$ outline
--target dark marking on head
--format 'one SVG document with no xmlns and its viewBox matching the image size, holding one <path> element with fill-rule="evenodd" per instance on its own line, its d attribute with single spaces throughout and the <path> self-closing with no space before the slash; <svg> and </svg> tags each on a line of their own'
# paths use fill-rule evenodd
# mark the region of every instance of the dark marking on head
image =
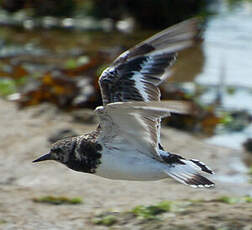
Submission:
<svg viewBox="0 0 252 230">
<path fill-rule="evenodd" d="M 78 140 L 74 151 L 70 156 L 68 161 L 66 164 L 68 167 L 76 171 L 79 171 L 87 173 L 95 173 L 96 169 L 101 162 L 101 158 L 102 156 L 101 152 L 102 150 L 102 146 L 98 143 L 97 143 L 93 137 L 93 136 L 92 132 L 89 136 L 84 137 Z"/>
<path fill-rule="evenodd" d="M 62 139 L 56 142 L 52 145 L 50 153 L 51 153 L 53 159 L 60 162 L 65 164 L 68 160 L 69 156 L 71 155 L 75 148 L 76 144 L 76 139 L 73 137 L 69 137 Z"/>
<path fill-rule="evenodd" d="M 79 171 L 89 173 L 95 173 L 96 169 L 101 162 L 100 160 L 102 155 L 101 153 L 102 149 L 102 145 L 96 142 L 96 139 L 99 134 L 100 128 L 98 127 L 95 131 L 78 137 L 72 137 L 63 139 L 58 141 L 52 145 L 50 152 L 51 160 L 55 160 L 59 162 L 64 164 L 75 171 Z"/>
</svg>

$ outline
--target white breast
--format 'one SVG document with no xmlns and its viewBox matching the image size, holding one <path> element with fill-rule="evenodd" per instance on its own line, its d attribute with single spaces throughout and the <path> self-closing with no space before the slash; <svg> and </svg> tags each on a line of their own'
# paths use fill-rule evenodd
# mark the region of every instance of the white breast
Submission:
<svg viewBox="0 0 252 230">
<path fill-rule="evenodd" d="M 149 157 L 144 154 L 138 152 L 134 149 L 130 149 L 130 145 L 119 145 L 117 149 L 113 148 L 108 148 L 104 147 L 102 152 L 102 156 L 101 163 L 98 167 L 95 174 L 104 177 L 112 179 L 125 180 L 157 180 L 162 179 L 167 177 L 167 174 L 164 173 L 165 165 L 158 161 Z"/>
</svg>

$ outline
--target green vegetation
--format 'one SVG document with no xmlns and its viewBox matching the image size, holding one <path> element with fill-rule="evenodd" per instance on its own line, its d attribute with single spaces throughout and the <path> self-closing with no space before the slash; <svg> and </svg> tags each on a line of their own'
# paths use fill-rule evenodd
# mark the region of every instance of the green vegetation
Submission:
<svg viewBox="0 0 252 230">
<path fill-rule="evenodd" d="M 7 222 L 7 221 L 2 219 L 1 221 L 0 219 L 0 224 L 6 224 Z"/>
<path fill-rule="evenodd" d="M 196 212 L 200 212 L 209 206 L 212 208 L 216 207 L 216 202 L 221 202 L 220 206 L 226 208 L 225 204 L 231 205 L 236 204 L 240 204 L 237 208 L 240 209 L 244 206 L 240 205 L 244 203 L 246 207 L 252 203 L 252 197 L 248 196 L 236 197 L 222 196 L 218 198 L 210 200 L 190 200 L 168 201 L 163 201 L 156 204 L 146 206 L 144 205 L 139 205 L 128 211 L 122 212 L 104 212 L 96 216 L 92 219 L 92 223 L 96 225 L 100 225 L 109 227 L 115 225 L 118 227 L 124 225 L 128 223 L 141 224 L 143 229 L 159 229 L 160 226 L 164 226 L 169 221 L 176 217 L 181 217 L 190 218 L 191 214 Z M 228 224 L 229 219 L 224 220 L 222 216 L 216 215 L 217 216 L 211 215 L 207 218 L 218 221 L 222 220 Z M 216 226 L 210 229 L 226 230 L 232 229 L 228 226 L 222 225 L 224 226 Z M 171 229 L 188 229 L 186 225 L 176 225 Z"/>
<path fill-rule="evenodd" d="M 37 198 L 33 198 L 33 201 L 39 203 L 43 203 L 57 205 L 67 204 L 74 205 L 83 203 L 82 199 L 80 198 L 75 197 L 77 198 L 58 197 L 52 196 L 45 196 L 43 197 Z"/>
<path fill-rule="evenodd" d="M 172 203 L 169 201 L 164 201 L 157 204 L 158 205 L 145 206 L 141 205 L 137 206 L 130 211 L 136 216 L 140 218 L 147 219 L 157 219 L 157 216 L 165 212 L 167 212 L 171 211 Z"/>
<path fill-rule="evenodd" d="M 9 78 L 5 77 L 7 78 L 0 78 L 0 96 L 7 96 L 17 92 L 18 87 L 25 85 L 27 82 L 28 77 L 21 77 L 18 79 L 13 79 Z"/>
<path fill-rule="evenodd" d="M 111 226 L 117 222 L 117 220 L 116 216 L 112 215 L 107 215 L 103 216 L 100 216 L 99 218 L 99 216 L 93 219 L 93 223 L 97 225 Z"/>
<path fill-rule="evenodd" d="M 226 88 L 227 93 L 230 95 L 234 95 L 236 91 L 236 88 L 232 86 L 230 86 Z"/>
<path fill-rule="evenodd" d="M 228 113 L 226 112 L 222 114 L 221 115 L 220 123 L 227 126 L 231 124 L 234 120 L 233 117 Z"/>
<path fill-rule="evenodd" d="M 246 203 L 252 203 L 252 197 L 248 196 L 246 196 L 243 198 Z"/>
<path fill-rule="evenodd" d="M 250 166 L 248 172 L 249 175 L 252 175 L 252 166 Z"/>
<path fill-rule="evenodd" d="M 218 198 L 212 201 L 215 201 L 228 204 L 246 203 L 251 203 L 252 201 L 252 197 L 248 196 L 240 197 L 233 197 L 223 196 L 219 198 Z"/>
<path fill-rule="evenodd" d="M 74 69 L 86 64 L 88 64 L 90 60 L 88 56 L 81 56 L 77 58 L 69 58 L 69 59 L 65 61 L 64 65 L 66 69 Z"/>
<path fill-rule="evenodd" d="M 5 78 L 4 79 L 0 79 L 0 96 L 7 96 L 16 92 L 16 85 L 14 80 Z"/>
<path fill-rule="evenodd" d="M 239 203 L 240 199 L 238 198 L 231 197 L 225 196 L 223 196 L 219 198 L 215 200 L 215 201 L 228 204 L 234 204 Z"/>
<path fill-rule="evenodd" d="M 69 69 L 73 69 L 78 67 L 78 64 L 76 59 L 72 58 L 70 59 L 68 59 L 64 64 L 65 68 Z"/>
</svg>

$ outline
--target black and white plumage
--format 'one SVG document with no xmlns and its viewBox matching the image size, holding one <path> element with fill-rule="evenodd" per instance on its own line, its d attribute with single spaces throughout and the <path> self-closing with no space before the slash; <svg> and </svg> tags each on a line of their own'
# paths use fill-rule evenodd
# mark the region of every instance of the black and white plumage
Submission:
<svg viewBox="0 0 252 230">
<path fill-rule="evenodd" d="M 189 103 L 178 101 L 160 101 L 160 91 L 158 86 L 172 74 L 171 67 L 176 59 L 176 52 L 193 45 L 198 35 L 198 19 L 190 19 L 167 29 L 146 40 L 120 55 L 102 74 L 99 80 L 103 102 L 103 106 L 97 107 L 95 111 L 100 121 L 97 129 L 91 133 L 61 140 L 53 144 L 50 152 L 34 161 L 55 160 L 64 164 L 74 170 L 93 174 L 113 179 L 138 180 L 156 180 L 165 178 L 169 176 L 182 183 L 196 187 L 211 187 L 215 184 L 203 176 L 199 172 L 214 173 L 205 164 L 197 160 L 188 160 L 178 155 L 165 151 L 160 142 L 160 122 L 163 117 L 169 116 L 171 112 L 178 113 L 188 113 L 193 109 Z"/>
</svg>

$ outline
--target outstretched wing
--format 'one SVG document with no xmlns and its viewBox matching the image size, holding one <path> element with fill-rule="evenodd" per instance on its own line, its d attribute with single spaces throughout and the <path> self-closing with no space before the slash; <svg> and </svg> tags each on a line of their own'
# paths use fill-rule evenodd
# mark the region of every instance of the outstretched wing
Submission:
<svg viewBox="0 0 252 230">
<path fill-rule="evenodd" d="M 191 109 L 190 103 L 186 103 L 181 101 L 163 101 L 159 102 L 124 102 L 112 103 L 107 105 L 103 107 L 99 107 L 95 110 L 100 120 L 100 124 L 101 128 L 100 138 L 103 139 L 102 142 L 115 146 L 115 142 L 120 143 L 124 140 L 126 141 L 141 153 L 149 155 L 149 156 L 159 158 L 158 145 L 158 128 L 156 125 L 157 120 L 170 115 L 170 112 L 181 113 L 189 113 Z"/>
<path fill-rule="evenodd" d="M 103 102 L 104 105 L 115 102 L 125 101 L 156 101 L 160 100 L 160 92 L 158 86 L 163 81 L 171 75 L 171 67 L 174 63 L 176 59 L 176 52 L 192 45 L 197 37 L 199 32 L 198 27 L 198 19 L 190 19 L 164 30 L 132 48 L 122 54 L 113 62 L 111 66 L 104 70 L 99 79 Z"/>
</svg>

